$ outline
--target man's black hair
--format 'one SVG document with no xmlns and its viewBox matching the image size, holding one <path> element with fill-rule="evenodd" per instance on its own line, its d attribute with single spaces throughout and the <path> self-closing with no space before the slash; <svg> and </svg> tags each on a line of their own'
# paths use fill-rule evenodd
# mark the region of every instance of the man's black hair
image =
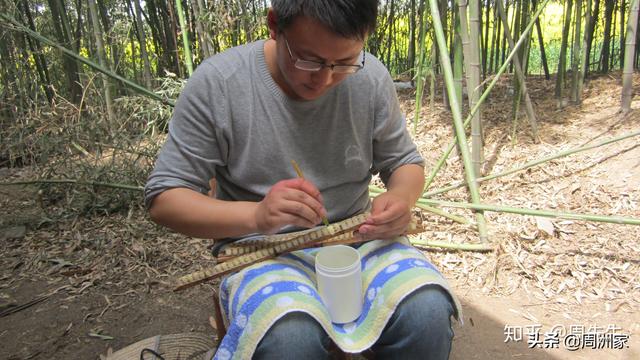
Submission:
<svg viewBox="0 0 640 360">
<path fill-rule="evenodd" d="M 272 8 L 276 15 L 278 31 L 282 31 L 286 29 L 297 16 L 303 15 L 314 19 L 318 21 L 340 36 L 347 38 L 358 39 L 363 39 L 369 34 L 373 33 L 375 29 L 378 10 L 378 0 L 271 0 Z"/>
</svg>

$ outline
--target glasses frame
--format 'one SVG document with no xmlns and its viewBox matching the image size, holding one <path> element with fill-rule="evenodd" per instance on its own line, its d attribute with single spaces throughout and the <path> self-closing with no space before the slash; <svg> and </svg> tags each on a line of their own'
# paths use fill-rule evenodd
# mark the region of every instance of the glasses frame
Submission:
<svg viewBox="0 0 640 360">
<path fill-rule="evenodd" d="M 304 60 L 293 56 L 292 52 L 288 43 L 287 37 L 282 34 L 291 60 L 295 68 L 299 70 L 310 72 L 317 72 L 325 68 L 329 68 L 332 72 L 342 74 L 352 74 L 357 72 L 363 68 L 365 64 L 365 52 L 363 48 L 362 52 L 362 59 L 361 64 L 346 65 L 342 64 L 324 64 L 326 63 L 310 60 Z"/>
</svg>

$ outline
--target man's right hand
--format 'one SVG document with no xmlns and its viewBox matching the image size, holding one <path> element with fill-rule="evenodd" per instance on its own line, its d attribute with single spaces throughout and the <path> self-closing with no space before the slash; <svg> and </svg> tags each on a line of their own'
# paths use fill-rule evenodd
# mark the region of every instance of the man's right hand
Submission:
<svg viewBox="0 0 640 360">
<path fill-rule="evenodd" d="M 275 233 L 284 226 L 291 225 L 307 228 L 313 227 L 320 223 L 326 214 L 321 194 L 317 187 L 310 182 L 302 178 L 278 181 L 269 191 L 262 201 L 258 203 L 255 214 L 256 225 L 260 233 L 269 234 Z"/>
</svg>

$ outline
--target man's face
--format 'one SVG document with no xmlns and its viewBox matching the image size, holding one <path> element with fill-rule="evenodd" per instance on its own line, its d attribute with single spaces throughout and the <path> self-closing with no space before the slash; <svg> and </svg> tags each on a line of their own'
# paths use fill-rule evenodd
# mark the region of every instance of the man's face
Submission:
<svg viewBox="0 0 640 360">
<path fill-rule="evenodd" d="M 338 73 L 327 67 L 315 72 L 302 70 L 295 66 L 296 60 L 312 61 L 329 65 L 360 65 L 362 61 L 363 40 L 350 39 L 339 36 L 318 22 L 308 17 L 298 16 L 287 29 L 276 34 L 276 41 L 277 63 L 281 78 L 275 80 L 289 96 L 301 100 L 312 100 L 318 98 L 345 79 L 349 74 Z"/>
</svg>

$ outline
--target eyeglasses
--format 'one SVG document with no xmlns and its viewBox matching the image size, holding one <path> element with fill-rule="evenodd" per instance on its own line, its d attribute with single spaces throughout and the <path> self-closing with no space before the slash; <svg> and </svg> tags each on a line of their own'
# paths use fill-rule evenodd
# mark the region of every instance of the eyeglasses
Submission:
<svg viewBox="0 0 640 360">
<path fill-rule="evenodd" d="M 363 49 L 362 54 L 362 60 L 361 64 L 357 65 L 353 65 L 333 64 L 328 65 L 324 63 L 310 60 L 303 60 L 298 58 L 294 58 L 286 37 L 283 35 L 291 60 L 296 68 L 300 70 L 312 72 L 317 72 L 324 68 L 330 68 L 330 70 L 336 73 L 345 74 L 351 74 L 355 73 L 363 68 L 365 63 L 365 53 Z"/>
</svg>

